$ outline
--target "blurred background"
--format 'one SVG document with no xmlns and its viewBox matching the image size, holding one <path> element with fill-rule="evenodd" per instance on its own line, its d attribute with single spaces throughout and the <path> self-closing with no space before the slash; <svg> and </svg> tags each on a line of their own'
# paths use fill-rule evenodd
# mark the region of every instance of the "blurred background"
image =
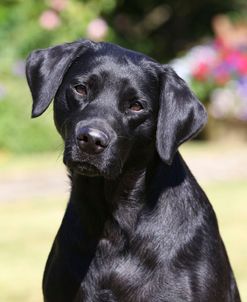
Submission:
<svg viewBox="0 0 247 302">
<path fill-rule="evenodd" d="M 170 63 L 181 77 L 185 79 L 207 108 L 209 115 L 208 125 L 196 140 L 182 146 L 181 151 L 192 170 L 209 197 L 217 214 L 220 228 L 237 280 L 243 302 L 247 300 L 247 128 L 247 0 L 206 0 L 202 1 L 162 0 L 39 0 L 1 0 L 0 7 L 0 227 L 0 302 L 20 301 L 31 302 L 42 301 L 41 282 L 44 265 L 53 240 L 62 218 L 69 192 L 69 183 L 62 162 L 63 145 L 53 126 L 52 105 L 40 119 L 30 120 L 31 98 L 25 79 L 25 59 L 31 50 L 71 41 L 84 37 L 96 41 L 109 41 L 142 52 L 153 57 L 162 63 Z"/>
</svg>

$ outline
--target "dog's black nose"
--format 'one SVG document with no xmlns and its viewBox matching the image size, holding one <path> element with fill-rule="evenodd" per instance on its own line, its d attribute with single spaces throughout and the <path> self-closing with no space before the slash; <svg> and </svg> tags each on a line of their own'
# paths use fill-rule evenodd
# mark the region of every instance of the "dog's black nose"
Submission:
<svg viewBox="0 0 247 302">
<path fill-rule="evenodd" d="M 86 127 L 82 127 L 78 129 L 77 134 L 77 138 L 78 144 L 81 150 L 89 154 L 97 154 L 101 152 L 108 146 L 109 142 L 109 137 L 102 131 L 94 128 Z"/>
</svg>

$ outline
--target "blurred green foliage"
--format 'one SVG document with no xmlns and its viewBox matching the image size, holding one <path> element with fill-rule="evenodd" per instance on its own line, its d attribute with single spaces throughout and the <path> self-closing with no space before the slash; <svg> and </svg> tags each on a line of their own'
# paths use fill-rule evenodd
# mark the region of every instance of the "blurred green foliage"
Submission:
<svg viewBox="0 0 247 302">
<path fill-rule="evenodd" d="M 12 77 L 11 81 L 7 79 L 4 81 L 7 91 L 10 91 L 6 95 L 0 102 L 0 151 L 10 151 L 18 153 L 35 152 L 39 152 L 58 149 L 61 145 L 61 141 L 52 125 L 52 113 L 50 108 L 41 119 L 30 120 L 31 114 L 31 102 L 29 92 L 23 79 L 22 78 Z"/>
<path fill-rule="evenodd" d="M 52 1 L 38 1 L 32 0 L 6 1 L 1 1 L 0 8 L 0 83 L 0 151 L 9 151 L 21 153 L 41 151 L 45 151 L 57 148 L 61 145 L 61 141 L 52 124 L 52 118 L 51 109 L 39 119 L 30 120 L 31 104 L 31 96 L 27 86 L 24 74 L 24 60 L 30 51 L 37 48 L 42 48 L 61 43 L 78 39 L 86 35 L 87 24 L 98 16 L 103 13 L 107 13 L 114 8 L 115 0 L 68 1 L 64 10 L 58 12 L 51 7 Z M 42 13 L 48 10 L 53 11 L 59 16 L 60 24 L 53 30 L 49 30 L 43 27 L 40 20 Z"/>
<path fill-rule="evenodd" d="M 47 114 L 36 120 L 30 121 L 31 97 L 26 84 L 24 73 L 24 60 L 30 51 L 37 48 L 43 48 L 53 45 L 86 37 L 92 38 L 89 33 L 89 25 L 92 20 L 104 20 L 108 31 L 102 38 L 145 53 L 163 62 L 172 58 L 178 53 L 198 40 L 210 34 L 210 24 L 212 16 L 218 13 L 234 11 L 241 11 L 246 5 L 244 0 L 210 0 L 200 1 L 194 0 L 190 1 L 174 0 L 135 0 L 131 1 L 117 0 L 12 0 L 1 0 L 0 5 L 0 133 L 0 150 L 16 152 L 30 152 L 50 150 L 56 148 L 61 142 L 53 127 L 51 114 Z M 48 29 L 43 22 L 56 22 Z"/>
</svg>

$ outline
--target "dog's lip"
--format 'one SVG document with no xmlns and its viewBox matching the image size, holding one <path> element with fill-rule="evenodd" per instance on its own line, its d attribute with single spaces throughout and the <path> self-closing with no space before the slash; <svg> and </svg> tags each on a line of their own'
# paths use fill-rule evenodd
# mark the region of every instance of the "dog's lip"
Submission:
<svg viewBox="0 0 247 302">
<path fill-rule="evenodd" d="M 79 174 L 94 175 L 99 175 L 101 174 L 99 169 L 94 165 L 90 163 L 83 161 L 70 161 L 65 164 L 70 168 L 72 168 L 72 169 L 77 171 Z"/>
</svg>

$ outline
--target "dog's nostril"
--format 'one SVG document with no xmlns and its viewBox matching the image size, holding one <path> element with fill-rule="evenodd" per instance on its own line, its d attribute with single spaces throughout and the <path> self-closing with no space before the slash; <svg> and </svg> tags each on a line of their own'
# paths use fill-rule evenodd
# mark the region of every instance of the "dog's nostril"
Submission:
<svg viewBox="0 0 247 302">
<path fill-rule="evenodd" d="M 86 142 L 88 142 L 88 137 L 85 135 L 83 135 L 81 139 L 80 137 L 79 140 Z"/>
<path fill-rule="evenodd" d="M 108 135 L 104 132 L 100 130 L 92 128 L 84 127 L 77 129 L 77 137 L 78 145 L 81 150 L 82 151 L 91 154 L 97 154 L 101 152 L 107 147 L 109 143 L 109 139 Z"/>
<path fill-rule="evenodd" d="M 103 143 L 101 141 L 97 140 L 96 141 L 95 143 L 97 146 L 104 147 Z"/>
</svg>

